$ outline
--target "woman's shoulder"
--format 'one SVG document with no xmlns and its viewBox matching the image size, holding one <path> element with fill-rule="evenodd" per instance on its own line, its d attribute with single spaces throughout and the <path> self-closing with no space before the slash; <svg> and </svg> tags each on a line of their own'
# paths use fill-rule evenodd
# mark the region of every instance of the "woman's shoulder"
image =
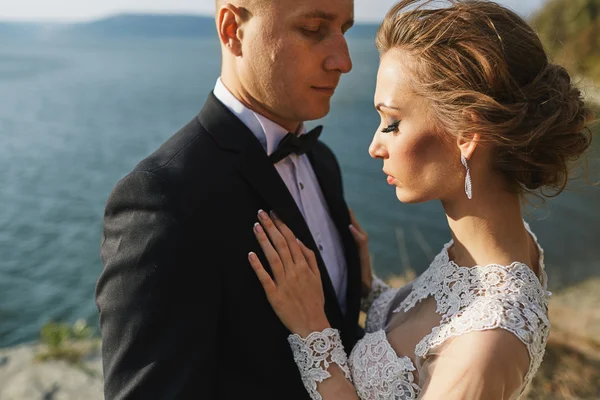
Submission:
<svg viewBox="0 0 600 400">
<path fill-rule="evenodd" d="M 445 285 L 441 285 L 436 296 L 438 312 L 443 316 L 438 337 L 456 336 L 473 331 L 480 331 L 499 328 L 514 333 L 525 345 L 532 345 L 546 340 L 550 326 L 548 315 L 548 293 L 533 271 L 524 263 L 516 262 L 508 266 L 496 265 L 479 266 L 467 268 L 455 267 L 453 273 L 446 277 Z"/>
<path fill-rule="evenodd" d="M 448 267 L 438 271 L 442 276 L 436 279 L 440 284 L 434 294 L 437 304 L 437 311 L 442 317 L 442 322 L 421 342 L 417 352 L 423 356 L 449 339 L 477 332 L 496 330 L 503 333 L 498 338 L 514 336 L 526 346 L 530 355 L 533 360 L 541 359 L 549 333 L 550 323 L 548 316 L 548 292 L 536 275 L 527 265 L 517 262 L 507 266 L 499 265 L 492 265 L 469 267 L 461 267 L 449 262 Z"/>
</svg>

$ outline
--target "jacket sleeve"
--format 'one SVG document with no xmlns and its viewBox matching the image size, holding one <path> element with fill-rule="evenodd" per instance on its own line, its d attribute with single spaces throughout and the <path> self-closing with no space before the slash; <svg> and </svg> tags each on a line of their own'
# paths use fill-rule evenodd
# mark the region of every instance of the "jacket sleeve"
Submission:
<svg viewBox="0 0 600 400">
<path fill-rule="evenodd" d="M 192 395 L 186 392 L 191 385 L 210 395 L 215 384 L 216 345 L 221 282 L 219 278 L 215 252 L 207 251 L 210 246 L 209 227 L 191 227 L 192 223 L 186 219 L 173 186 L 155 173 L 135 171 L 119 182 L 111 194 L 106 207 L 101 252 L 104 269 L 97 283 L 96 300 L 100 316 L 106 400 L 139 399 L 187 399 Z"/>
</svg>

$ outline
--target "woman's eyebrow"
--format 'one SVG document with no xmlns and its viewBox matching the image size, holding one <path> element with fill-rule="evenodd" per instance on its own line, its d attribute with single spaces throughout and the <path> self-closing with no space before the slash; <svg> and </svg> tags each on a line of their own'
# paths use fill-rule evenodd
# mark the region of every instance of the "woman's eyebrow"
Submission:
<svg viewBox="0 0 600 400">
<path fill-rule="evenodd" d="M 391 105 L 386 104 L 382 102 L 380 103 L 379 103 L 375 106 L 376 110 L 380 111 L 382 107 L 384 108 L 391 109 L 397 111 L 401 111 L 401 109 L 397 107 L 395 107 Z"/>
</svg>

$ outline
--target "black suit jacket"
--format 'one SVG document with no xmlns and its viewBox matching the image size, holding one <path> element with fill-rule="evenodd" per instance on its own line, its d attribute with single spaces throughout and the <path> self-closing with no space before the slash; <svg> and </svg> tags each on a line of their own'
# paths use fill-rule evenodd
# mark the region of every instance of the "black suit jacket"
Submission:
<svg viewBox="0 0 600 400">
<path fill-rule="evenodd" d="M 357 341 L 360 288 L 360 270 L 358 254 L 348 227 L 350 220 L 343 194 L 341 173 L 333 153 L 321 142 L 308 155 L 329 207 L 329 211 L 342 237 L 348 269 L 347 314 L 342 314 L 326 270 L 309 230 L 290 193 L 253 133 L 211 94 L 200 114 L 119 182 L 111 193 L 106 207 L 101 251 L 104 267 L 96 288 L 96 299 L 100 314 L 106 400 L 137 399 L 308 399 L 287 341 L 289 332 L 275 315 L 254 272 L 247 261 L 247 252 L 254 251 L 268 265 L 252 231 L 259 209 L 274 210 L 300 240 L 316 252 L 322 277 L 326 302 L 325 311 L 332 326 L 341 330 L 343 342 L 348 353 Z"/>
</svg>

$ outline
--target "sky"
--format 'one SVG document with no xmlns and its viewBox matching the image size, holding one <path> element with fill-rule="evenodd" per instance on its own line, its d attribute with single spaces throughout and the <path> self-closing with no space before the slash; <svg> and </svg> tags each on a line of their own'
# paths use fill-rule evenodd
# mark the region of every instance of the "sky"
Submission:
<svg viewBox="0 0 600 400">
<path fill-rule="evenodd" d="M 214 10 L 214 0 L 0 0 L 0 20 L 51 21 L 62 21 L 66 22 L 90 20 L 120 13 L 127 12 L 159 13 L 212 14 Z M 386 13 L 397 0 L 355 0 L 355 17 L 358 22 L 380 22 Z M 527 16 L 541 6 L 546 0 L 496 0 L 500 3 L 513 9 L 522 15 Z"/>
</svg>

